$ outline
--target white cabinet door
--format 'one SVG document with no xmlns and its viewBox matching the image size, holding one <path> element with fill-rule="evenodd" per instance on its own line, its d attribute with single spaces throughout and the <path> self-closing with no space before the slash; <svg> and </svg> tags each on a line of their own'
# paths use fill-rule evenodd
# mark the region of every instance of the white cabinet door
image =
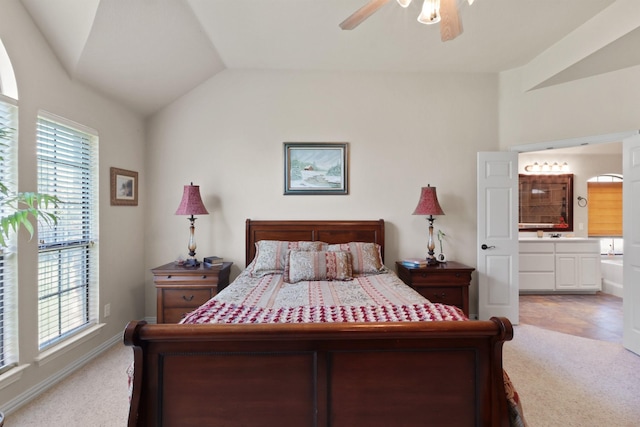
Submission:
<svg viewBox="0 0 640 427">
<path fill-rule="evenodd" d="M 561 291 L 569 290 L 584 291 L 596 291 L 601 289 L 600 255 L 590 254 L 556 254 L 556 290 Z"/>
<path fill-rule="evenodd" d="M 579 256 L 575 254 L 556 254 L 556 290 L 560 291 L 567 290 L 576 290 L 579 286 L 579 280 L 578 276 L 579 270 L 578 268 Z"/>
<path fill-rule="evenodd" d="M 578 284 L 578 288 L 582 290 L 592 290 L 596 291 L 601 289 L 601 259 L 600 255 L 579 255 L 579 259 L 577 265 L 579 269 L 578 276 L 579 280 Z"/>
</svg>

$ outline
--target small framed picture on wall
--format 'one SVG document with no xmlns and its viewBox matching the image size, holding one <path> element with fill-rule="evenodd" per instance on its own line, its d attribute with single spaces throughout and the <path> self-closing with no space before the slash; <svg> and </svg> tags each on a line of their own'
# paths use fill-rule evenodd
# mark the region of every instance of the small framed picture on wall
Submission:
<svg viewBox="0 0 640 427">
<path fill-rule="evenodd" d="M 110 170 L 110 175 L 111 205 L 118 206 L 138 206 L 138 172 L 111 167 Z"/>
<path fill-rule="evenodd" d="M 285 185 L 284 194 L 289 195 L 297 194 L 304 195 L 336 194 L 341 195 L 348 194 L 348 143 L 284 143 L 284 181 Z"/>
</svg>

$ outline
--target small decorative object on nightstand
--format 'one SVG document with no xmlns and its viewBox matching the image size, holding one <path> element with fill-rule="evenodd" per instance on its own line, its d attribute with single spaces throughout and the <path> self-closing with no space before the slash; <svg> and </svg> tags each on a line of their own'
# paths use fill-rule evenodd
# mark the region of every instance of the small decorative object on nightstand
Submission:
<svg viewBox="0 0 640 427">
<path fill-rule="evenodd" d="M 454 261 L 447 261 L 436 265 L 417 268 L 408 267 L 401 262 L 396 262 L 396 271 L 401 280 L 406 284 L 434 303 L 441 303 L 449 305 L 454 305 L 460 308 L 466 316 L 469 316 L 469 288 L 471 280 L 471 274 L 475 269 Z"/>
<path fill-rule="evenodd" d="M 206 267 L 202 265 L 195 267 L 184 266 L 173 262 L 151 270 L 154 276 L 154 281 L 157 291 L 157 323 L 178 323 L 185 315 L 198 307 L 214 296 L 229 284 L 229 278 L 231 262 L 223 262 L 221 266 Z"/>
</svg>

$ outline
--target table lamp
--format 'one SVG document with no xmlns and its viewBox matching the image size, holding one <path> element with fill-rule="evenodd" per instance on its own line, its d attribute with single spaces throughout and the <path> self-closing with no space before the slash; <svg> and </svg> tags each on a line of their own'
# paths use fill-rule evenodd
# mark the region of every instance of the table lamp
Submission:
<svg viewBox="0 0 640 427">
<path fill-rule="evenodd" d="M 426 187 L 422 187 L 419 202 L 412 215 L 428 215 L 427 219 L 429 223 L 428 255 L 426 256 L 428 266 L 438 264 L 434 254 L 435 244 L 433 237 L 433 222 L 435 219 L 432 215 L 444 215 L 444 213 L 438 202 L 436 191 L 436 187 L 432 187 L 429 185 Z"/>
<path fill-rule="evenodd" d="M 196 219 L 193 215 L 206 215 L 208 213 L 202 201 L 200 194 L 199 186 L 191 184 L 189 185 L 185 185 L 181 202 L 175 214 L 178 215 L 190 215 L 189 219 L 190 223 L 190 235 L 188 247 L 190 258 L 185 261 L 184 265 L 196 267 L 200 265 L 195 256 L 196 243 L 194 234 L 195 230 L 194 223 Z"/>
</svg>

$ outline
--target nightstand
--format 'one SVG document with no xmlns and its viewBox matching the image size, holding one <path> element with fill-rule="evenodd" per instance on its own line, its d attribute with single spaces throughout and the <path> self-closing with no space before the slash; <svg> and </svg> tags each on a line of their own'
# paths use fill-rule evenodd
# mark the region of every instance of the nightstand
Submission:
<svg viewBox="0 0 640 427">
<path fill-rule="evenodd" d="M 206 268 L 202 264 L 198 267 L 187 267 L 174 263 L 169 263 L 151 270 L 154 276 L 154 283 L 157 290 L 157 323 L 177 323 L 187 314 L 207 301 L 229 284 L 229 278 L 231 262 L 224 262 L 222 266 Z"/>
<path fill-rule="evenodd" d="M 441 303 L 449 305 L 454 305 L 462 309 L 465 315 L 469 317 L 469 288 L 471 280 L 471 274 L 475 269 L 451 260 L 447 262 L 421 268 L 407 267 L 400 262 L 396 262 L 396 271 L 401 280 L 406 284 L 410 286 L 426 298 L 435 303 Z"/>
</svg>

